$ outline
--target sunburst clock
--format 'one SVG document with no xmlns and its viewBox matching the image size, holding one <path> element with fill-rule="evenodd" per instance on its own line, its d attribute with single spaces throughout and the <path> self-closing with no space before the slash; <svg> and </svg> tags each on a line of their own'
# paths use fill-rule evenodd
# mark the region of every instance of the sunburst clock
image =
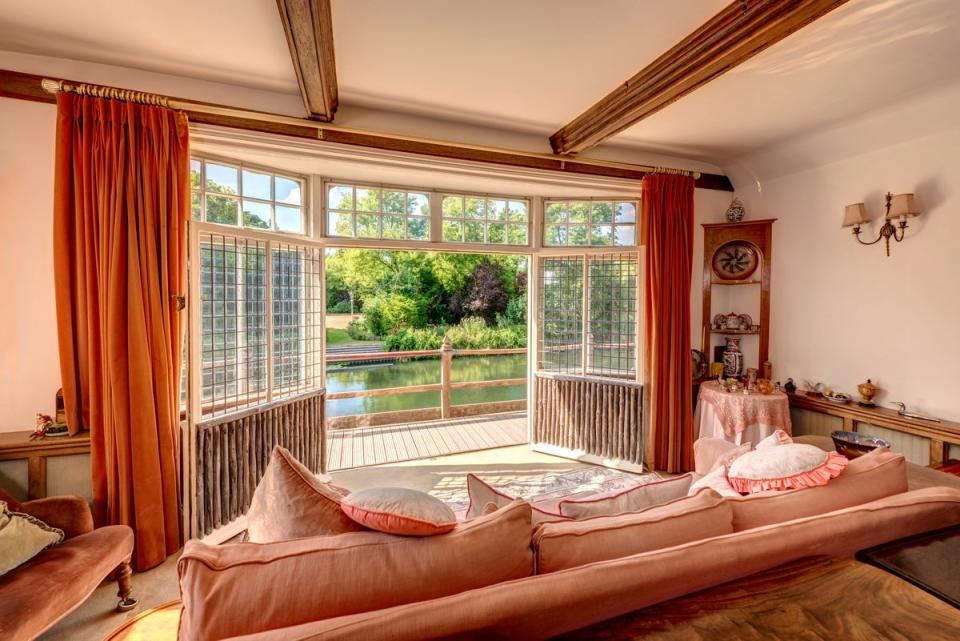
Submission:
<svg viewBox="0 0 960 641">
<path fill-rule="evenodd" d="M 751 243 L 737 240 L 728 242 L 720 246 L 713 255 L 712 266 L 715 275 L 721 280 L 736 281 L 749 279 L 757 269 L 760 261 L 758 249 Z"/>
</svg>

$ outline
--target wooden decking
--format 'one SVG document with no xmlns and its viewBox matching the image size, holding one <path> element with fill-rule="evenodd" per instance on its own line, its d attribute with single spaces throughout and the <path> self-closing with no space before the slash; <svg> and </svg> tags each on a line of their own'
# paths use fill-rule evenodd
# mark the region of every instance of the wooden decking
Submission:
<svg viewBox="0 0 960 641">
<path fill-rule="evenodd" d="M 375 427 L 333 430 L 328 433 L 328 471 L 403 461 L 522 444 L 527 442 L 527 412 L 513 412 L 485 416 Z"/>
</svg>

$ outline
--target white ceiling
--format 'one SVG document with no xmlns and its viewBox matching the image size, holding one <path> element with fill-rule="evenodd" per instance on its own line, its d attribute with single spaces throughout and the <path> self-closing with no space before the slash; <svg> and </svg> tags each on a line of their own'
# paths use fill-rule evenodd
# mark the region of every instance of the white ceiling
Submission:
<svg viewBox="0 0 960 641">
<path fill-rule="evenodd" d="M 477 3 L 440 0 L 334 0 L 333 13 L 338 78 L 345 115 L 351 107 L 371 108 L 546 136 L 570 120 L 726 5 L 729 0 L 608 0 L 486 0 Z M 859 117 L 960 81 L 960 0 L 853 0 L 839 9 L 697 91 L 617 136 L 613 142 L 725 164 L 810 132 Z M 0 49 L 120 66 L 295 95 L 297 86 L 274 0 L 84 0 L 0 0 Z"/>
</svg>

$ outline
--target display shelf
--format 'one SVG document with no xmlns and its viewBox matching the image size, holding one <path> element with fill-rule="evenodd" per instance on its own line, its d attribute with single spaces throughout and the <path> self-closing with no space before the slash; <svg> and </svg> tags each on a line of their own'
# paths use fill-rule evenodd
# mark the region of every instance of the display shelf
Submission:
<svg viewBox="0 0 960 641">
<path fill-rule="evenodd" d="M 744 335 L 760 335 L 762 330 L 753 330 L 731 329 L 711 329 L 712 334 Z"/>
</svg>

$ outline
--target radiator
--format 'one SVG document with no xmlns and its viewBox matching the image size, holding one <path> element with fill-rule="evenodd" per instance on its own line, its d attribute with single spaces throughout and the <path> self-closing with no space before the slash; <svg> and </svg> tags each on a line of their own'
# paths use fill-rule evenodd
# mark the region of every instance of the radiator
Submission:
<svg viewBox="0 0 960 641">
<path fill-rule="evenodd" d="M 640 465 L 643 458 L 642 409 L 642 386 L 634 381 L 573 376 L 538 372 L 536 380 L 536 414 L 533 433 L 534 442 L 562 448 L 605 459 L 614 459 Z"/>
<path fill-rule="evenodd" d="M 250 504 L 254 491 L 268 465 L 274 446 L 279 445 L 289 450 L 297 459 L 314 472 L 324 472 L 326 467 L 324 411 L 324 390 L 318 390 L 240 412 L 204 421 L 196 425 L 196 447 L 195 466 L 196 492 L 195 501 L 197 522 L 195 536 L 203 536 L 245 514 Z"/>
</svg>

